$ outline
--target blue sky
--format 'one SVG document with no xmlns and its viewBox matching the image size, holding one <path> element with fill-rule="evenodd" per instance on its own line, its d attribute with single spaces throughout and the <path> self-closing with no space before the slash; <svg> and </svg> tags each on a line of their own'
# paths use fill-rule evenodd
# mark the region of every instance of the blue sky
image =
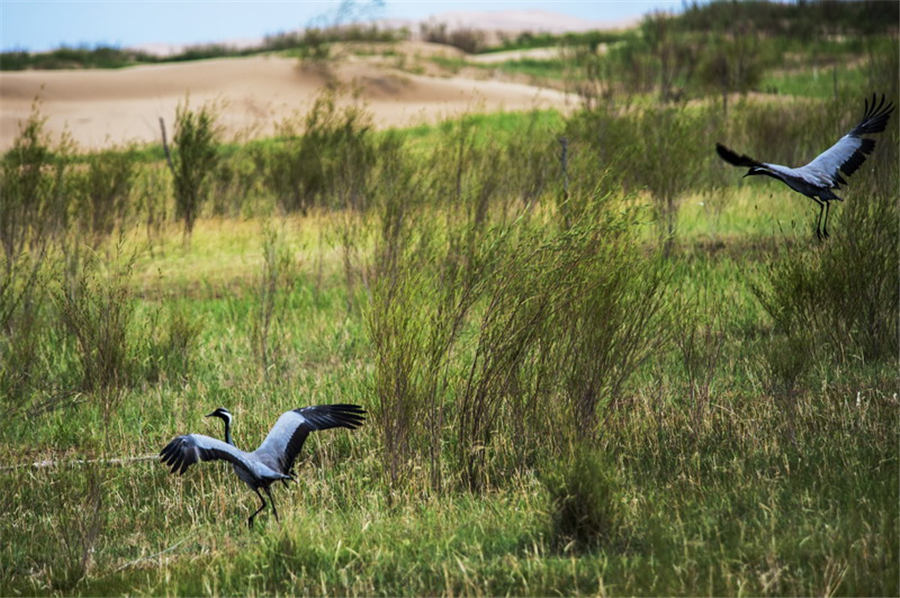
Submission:
<svg viewBox="0 0 900 598">
<path fill-rule="evenodd" d="M 334 14 L 340 4 L 339 0 L 259 0 L 197 0 L 187 1 L 165 0 L 0 0 L 0 50 L 46 51 L 64 45 L 103 45 L 127 46 L 150 43 L 188 44 L 260 37 L 264 35 L 297 29 L 326 14 Z M 420 19 L 435 14 L 451 11 L 545 10 L 592 20 L 618 20 L 640 15 L 655 9 L 675 11 L 681 8 L 681 0 L 527 0 L 491 2 L 428 0 L 384 0 L 381 6 L 369 11 L 375 18 L 397 18 Z"/>
</svg>

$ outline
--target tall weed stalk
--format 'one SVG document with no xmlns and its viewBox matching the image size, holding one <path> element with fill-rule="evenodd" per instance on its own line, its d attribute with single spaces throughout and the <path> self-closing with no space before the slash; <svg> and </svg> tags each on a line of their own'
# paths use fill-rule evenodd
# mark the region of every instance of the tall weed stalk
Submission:
<svg viewBox="0 0 900 598">
<path fill-rule="evenodd" d="M 297 266 L 289 248 L 285 244 L 274 227 L 270 224 L 263 229 L 263 266 L 257 284 L 257 296 L 258 304 L 254 311 L 251 325 L 250 336 L 252 351 L 264 376 L 268 377 L 271 370 L 277 363 L 282 349 L 282 336 L 277 329 L 285 312 L 287 300 L 297 281 Z"/>
</svg>

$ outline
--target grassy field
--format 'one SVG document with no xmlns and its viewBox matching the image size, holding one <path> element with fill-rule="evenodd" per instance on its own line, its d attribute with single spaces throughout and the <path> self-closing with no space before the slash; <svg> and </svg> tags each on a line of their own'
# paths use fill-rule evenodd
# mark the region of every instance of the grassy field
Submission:
<svg viewBox="0 0 900 598">
<path fill-rule="evenodd" d="M 225 146 L 204 123 L 201 107 L 175 129 L 172 171 L 158 149 L 126 147 L 89 155 L 45 137 L 37 114 L 2 161 L 0 304 L 0 506 L 0 595 L 898 595 L 900 589 L 897 337 L 900 248 L 897 114 L 833 208 L 828 242 L 815 240 L 815 204 L 774 181 L 747 177 L 715 157 L 715 141 L 772 161 L 797 164 L 817 154 L 858 121 L 863 96 L 808 68 L 784 73 L 779 96 L 718 95 L 665 104 L 656 92 L 594 100 L 569 117 L 553 112 L 470 116 L 436 126 L 376 133 L 362 107 L 339 108 L 329 94 L 278 138 Z M 255 448 L 282 411 L 310 404 L 359 403 L 369 412 L 365 427 L 313 433 L 301 454 L 296 485 L 272 487 L 281 521 L 264 512 L 246 526 L 258 500 L 223 463 L 199 464 L 180 477 L 169 474 L 155 456 L 176 434 L 223 434 L 218 421 L 202 417 L 221 405 L 235 413 L 235 442 Z M 859 76 L 898 101 L 895 50 L 859 66 Z"/>
</svg>

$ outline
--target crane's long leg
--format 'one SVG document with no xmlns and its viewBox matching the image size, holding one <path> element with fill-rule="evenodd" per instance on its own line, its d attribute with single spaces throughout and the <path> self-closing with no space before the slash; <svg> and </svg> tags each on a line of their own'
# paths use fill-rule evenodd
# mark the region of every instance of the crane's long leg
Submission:
<svg viewBox="0 0 900 598">
<path fill-rule="evenodd" d="M 277 510 L 273 499 L 268 486 L 265 486 L 264 489 L 269 499 L 276 521 L 279 521 Z"/>
<path fill-rule="evenodd" d="M 827 229 L 827 225 L 829 213 L 830 203 L 829 201 L 825 201 L 825 212 L 823 230 L 823 234 L 825 238 L 829 238 L 829 234 Z"/>
<path fill-rule="evenodd" d="M 811 198 L 819 205 L 820 209 L 817 220 L 816 231 L 816 235 L 819 240 L 822 240 L 821 224 L 823 213 L 828 203 L 823 201 L 815 197 Z"/>
<path fill-rule="evenodd" d="M 248 519 L 248 527 L 252 527 L 252 523 L 255 516 L 266 507 L 266 503 L 262 496 L 257 489 L 253 489 L 261 501 L 261 505 Z M 266 488 L 267 494 L 269 489 Z M 274 509 L 274 502 L 273 507 Z M 270 498 L 271 501 L 271 495 Z"/>
</svg>

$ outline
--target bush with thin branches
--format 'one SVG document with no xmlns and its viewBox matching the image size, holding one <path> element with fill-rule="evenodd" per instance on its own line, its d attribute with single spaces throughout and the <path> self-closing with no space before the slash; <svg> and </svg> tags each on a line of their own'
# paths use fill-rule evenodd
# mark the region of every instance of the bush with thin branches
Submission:
<svg viewBox="0 0 900 598">
<path fill-rule="evenodd" d="M 207 192 L 208 178 L 212 174 L 219 159 L 217 151 L 220 134 L 220 130 L 216 123 L 216 115 L 213 106 L 206 105 L 197 110 L 191 110 L 187 102 L 177 106 L 174 139 L 175 151 L 170 164 L 173 176 L 176 205 L 176 218 L 183 219 L 185 234 L 190 236 Z"/>
</svg>

